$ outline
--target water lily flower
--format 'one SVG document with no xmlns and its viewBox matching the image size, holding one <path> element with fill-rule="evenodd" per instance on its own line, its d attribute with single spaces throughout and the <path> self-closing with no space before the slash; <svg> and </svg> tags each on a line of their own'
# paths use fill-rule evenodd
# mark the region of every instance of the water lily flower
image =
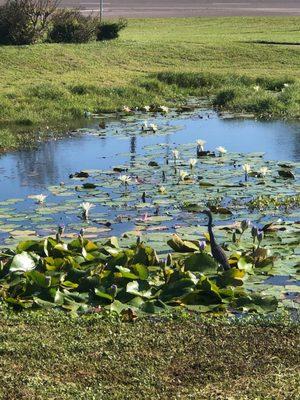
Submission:
<svg viewBox="0 0 300 400">
<path fill-rule="evenodd" d="M 150 124 L 150 129 L 154 132 L 156 132 L 158 129 L 157 125 L 155 124 Z"/>
<path fill-rule="evenodd" d="M 142 220 L 146 222 L 146 220 L 147 222 L 149 218 L 148 217 L 148 213 L 145 213 L 142 219 Z"/>
<path fill-rule="evenodd" d="M 147 105 L 142 108 L 147 112 L 149 112 L 151 108 L 151 107 Z"/>
<path fill-rule="evenodd" d="M 204 250 L 206 246 L 206 241 L 203 240 L 198 242 L 199 248 L 201 252 L 204 251 Z"/>
<path fill-rule="evenodd" d="M 47 196 L 43 194 L 38 194 L 40 195 L 33 195 L 28 197 L 37 201 L 35 202 L 38 204 L 42 204 L 44 203 L 46 198 L 47 198 Z"/>
<path fill-rule="evenodd" d="M 94 207 L 95 207 L 95 205 L 91 203 L 87 202 L 84 202 L 80 204 L 80 205 L 82 209 L 82 214 L 83 218 L 87 220 L 88 219 L 90 210 Z"/>
<path fill-rule="evenodd" d="M 248 164 L 244 164 L 242 167 L 242 168 L 245 173 L 245 181 L 249 180 L 248 179 L 248 174 L 249 174 L 251 170 L 251 166 Z"/>
<path fill-rule="evenodd" d="M 169 112 L 169 108 L 166 106 L 161 106 L 159 107 L 162 112 L 167 113 Z"/>
<path fill-rule="evenodd" d="M 251 170 L 251 166 L 248 164 L 244 164 L 242 167 L 244 171 L 244 172 L 248 174 Z"/>
<path fill-rule="evenodd" d="M 133 111 L 129 108 L 131 107 L 125 106 L 123 106 L 123 111 L 129 113 Z"/>
<path fill-rule="evenodd" d="M 166 188 L 164 186 L 160 186 L 158 189 L 159 193 L 164 194 L 166 193 Z"/>
<path fill-rule="evenodd" d="M 204 151 L 204 146 L 206 143 L 206 141 L 201 139 L 198 139 L 196 142 L 199 147 L 201 151 Z"/>
<path fill-rule="evenodd" d="M 191 169 L 193 169 L 197 163 L 199 161 L 197 159 L 191 158 L 189 161 L 189 165 Z"/>
<path fill-rule="evenodd" d="M 266 176 L 266 175 L 269 171 L 270 170 L 266 167 L 261 167 L 258 172 L 259 172 L 259 175 L 260 173 L 263 177 Z"/>
<path fill-rule="evenodd" d="M 131 179 L 131 177 L 127 175 L 120 175 L 118 179 L 126 186 L 130 183 Z"/>
<path fill-rule="evenodd" d="M 142 129 L 143 131 L 148 129 L 148 122 L 146 121 L 144 121 L 142 127 Z"/>
<path fill-rule="evenodd" d="M 260 90 L 260 86 L 258 85 L 257 85 L 253 87 L 254 91 L 258 92 Z"/>
<path fill-rule="evenodd" d="M 180 170 L 179 173 L 179 177 L 181 181 L 184 181 L 187 176 L 189 175 L 188 172 L 184 171 L 185 170 Z"/>
<path fill-rule="evenodd" d="M 220 158 L 222 155 L 227 153 L 227 151 L 224 147 L 220 146 L 216 149 L 219 153 Z"/>
<path fill-rule="evenodd" d="M 179 157 L 179 151 L 175 149 L 176 150 L 172 150 L 172 152 L 174 160 L 177 160 Z"/>
</svg>

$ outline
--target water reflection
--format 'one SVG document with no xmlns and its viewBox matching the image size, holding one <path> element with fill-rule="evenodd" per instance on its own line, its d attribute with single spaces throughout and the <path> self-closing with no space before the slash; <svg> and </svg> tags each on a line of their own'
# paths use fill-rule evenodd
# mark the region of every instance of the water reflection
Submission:
<svg viewBox="0 0 300 400">
<path fill-rule="evenodd" d="M 134 167 L 137 155 L 143 155 L 143 146 L 161 143 L 167 143 L 165 158 L 170 158 L 172 149 L 185 143 L 194 142 L 200 138 L 207 141 L 207 148 L 213 149 L 221 145 L 232 151 L 244 152 L 261 151 L 266 152 L 265 158 L 289 161 L 300 161 L 300 124 L 283 122 L 264 122 L 248 120 L 221 119 L 214 115 L 210 118 L 199 118 L 171 119 L 169 125 L 183 126 L 181 130 L 173 134 L 169 132 L 163 135 L 147 134 L 142 135 L 133 131 L 129 132 L 126 137 L 111 136 L 85 135 L 81 137 L 69 137 L 62 140 L 43 143 L 36 149 L 28 151 L 22 151 L 0 156 L 0 199 L 6 199 L 12 197 L 23 197 L 32 192 L 42 192 L 47 186 L 58 184 L 62 181 L 67 181 L 69 174 L 85 169 L 106 169 L 124 163 Z M 167 120 L 157 120 L 158 126 Z M 129 148 L 129 156 L 125 155 Z M 117 153 L 125 153 L 122 157 Z M 121 131 L 121 124 L 117 129 Z"/>
<path fill-rule="evenodd" d="M 135 133 L 130 139 L 130 154 L 131 152 L 130 161 L 130 166 L 133 167 L 135 166 L 136 152 L 136 143 L 137 139 Z"/>
</svg>

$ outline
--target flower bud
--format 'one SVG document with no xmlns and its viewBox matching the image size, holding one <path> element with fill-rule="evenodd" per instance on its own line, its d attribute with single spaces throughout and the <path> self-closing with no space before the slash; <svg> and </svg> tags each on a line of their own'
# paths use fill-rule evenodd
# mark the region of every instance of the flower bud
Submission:
<svg viewBox="0 0 300 400">
<path fill-rule="evenodd" d="M 206 244 L 207 243 L 203 240 L 201 241 L 199 241 L 198 244 L 199 248 L 201 252 L 205 250 Z"/>
<path fill-rule="evenodd" d="M 257 235 L 258 242 L 260 243 L 263 239 L 264 235 L 263 236 L 263 231 L 259 231 Z"/>
<path fill-rule="evenodd" d="M 248 229 L 251 225 L 251 224 L 250 220 L 243 220 L 241 223 L 241 228 L 243 232 Z"/>
<path fill-rule="evenodd" d="M 254 240 L 257 236 L 258 234 L 258 228 L 254 226 L 253 226 L 251 230 L 251 234 Z"/>
</svg>

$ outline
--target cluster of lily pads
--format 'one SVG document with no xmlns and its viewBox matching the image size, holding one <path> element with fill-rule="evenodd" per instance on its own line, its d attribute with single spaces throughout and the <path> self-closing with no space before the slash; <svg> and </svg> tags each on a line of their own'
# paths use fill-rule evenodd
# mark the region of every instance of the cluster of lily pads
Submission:
<svg viewBox="0 0 300 400">
<path fill-rule="evenodd" d="M 273 295 L 247 291 L 243 286 L 248 276 L 254 273 L 255 269 L 265 268 L 272 260 L 268 259 L 266 252 L 259 245 L 241 252 L 232 252 L 230 259 L 232 268 L 228 271 L 221 271 L 210 254 L 209 241 L 185 241 L 175 234 L 167 243 L 174 251 L 163 258 L 159 257 L 154 249 L 138 240 L 136 244 L 121 249 L 117 238 L 113 237 L 106 241 L 96 243 L 84 238 L 83 233 L 79 234 L 77 238 L 69 243 L 63 243 L 61 237 L 62 231 L 58 230 L 56 238 L 49 238 L 39 241 L 27 241 L 19 243 L 15 250 L 4 249 L 0 255 L 0 297 L 3 302 L 18 308 L 44 307 L 42 308 L 57 307 L 75 313 L 95 312 L 100 313 L 116 312 L 126 319 L 133 319 L 142 314 L 169 312 L 176 310 L 185 310 L 201 312 L 232 312 L 253 311 L 261 313 L 275 311 L 278 306 L 278 299 Z M 244 231 L 248 228 L 243 224 Z"/>
</svg>

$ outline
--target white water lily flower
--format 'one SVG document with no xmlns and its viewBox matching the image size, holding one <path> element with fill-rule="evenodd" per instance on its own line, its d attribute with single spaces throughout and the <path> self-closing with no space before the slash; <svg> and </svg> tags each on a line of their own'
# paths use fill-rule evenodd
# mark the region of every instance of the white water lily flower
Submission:
<svg viewBox="0 0 300 400">
<path fill-rule="evenodd" d="M 91 203 L 87 202 L 84 202 L 80 204 L 81 207 L 83 211 L 83 217 L 86 219 L 88 219 L 89 213 L 91 209 L 95 207 L 95 205 Z"/>
<path fill-rule="evenodd" d="M 130 108 L 131 107 L 125 106 L 123 106 L 123 111 L 129 113 L 132 111 Z"/>
<path fill-rule="evenodd" d="M 131 179 L 131 177 L 127 175 L 121 175 L 117 178 L 123 183 L 121 184 L 128 185 L 130 183 Z"/>
<path fill-rule="evenodd" d="M 253 87 L 254 91 L 258 92 L 260 90 L 260 86 L 258 85 L 257 85 Z"/>
<path fill-rule="evenodd" d="M 221 157 L 222 155 L 227 153 L 227 151 L 224 147 L 220 146 L 216 149 L 219 153 Z"/>
<path fill-rule="evenodd" d="M 179 151 L 177 150 L 172 150 L 173 157 L 175 160 L 179 158 Z"/>
<path fill-rule="evenodd" d="M 27 252 L 22 252 L 22 253 L 15 255 L 12 261 L 10 268 L 10 272 L 25 272 L 33 270 L 35 267 L 35 263 L 34 261 Z"/>
<path fill-rule="evenodd" d="M 168 113 L 169 112 L 169 108 L 166 106 L 160 106 L 160 110 L 165 113 Z"/>
<path fill-rule="evenodd" d="M 179 172 L 179 176 L 181 181 L 184 181 L 187 176 L 189 175 L 188 172 L 184 171 L 185 170 L 180 170 Z"/>
<path fill-rule="evenodd" d="M 159 193 L 164 194 L 166 193 L 166 188 L 164 186 L 160 186 L 158 189 Z"/>
<path fill-rule="evenodd" d="M 206 141 L 201 139 L 198 139 L 196 142 L 199 147 L 200 147 L 201 151 L 204 151 L 204 146 L 206 143 Z"/>
<path fill-rule="evenodd" d="M 145 119 L 144 123 L 143 121 L 142 130 L 147 130 L 148 128 L 148 123 Z"/>
<path fill-rule="evenodd" d="M 193 158 L 192 157 L 189 161 L 189 164 L 191 169 L 194 168 L 198 161 L 197 159 Z"/>
<path fill-rule="evenodd" d="M 46 198 L 47 198 L 47 196 L 43 194 L 38 194 L 40 195 L 35 195 L 27 196 L 30 198 L 36 201 L 36 203 L 41 204 L 43 204 L 44 203 Z"/>
<path fill-rule="evenodd" d="M 246 174 L 249 174 L 251 170 L 251 166 L 248 164 L 244 164 L 242 167 L 242 168 Z"/>
<path fill-rule="evenodd" d="M 269 171 L 270 170 L 266 167 L 262 167 L 259 169 L 259 173 L 263 176 L 267 176 L 266 175 Z"/>
<path fill-rule="evenodd" d="M 155 132 L 158 130 L 158 126 L 155 124 L 150 124 L 150 126 L 149 126 L 152 131 Z"/>
<path fill-rule="evenodd" d="M 151 107 L 146 105 L 146 106 L 143 107 L 143 109 L 147 112 L 149 112 L 151 108 Z"/>
</svg>

